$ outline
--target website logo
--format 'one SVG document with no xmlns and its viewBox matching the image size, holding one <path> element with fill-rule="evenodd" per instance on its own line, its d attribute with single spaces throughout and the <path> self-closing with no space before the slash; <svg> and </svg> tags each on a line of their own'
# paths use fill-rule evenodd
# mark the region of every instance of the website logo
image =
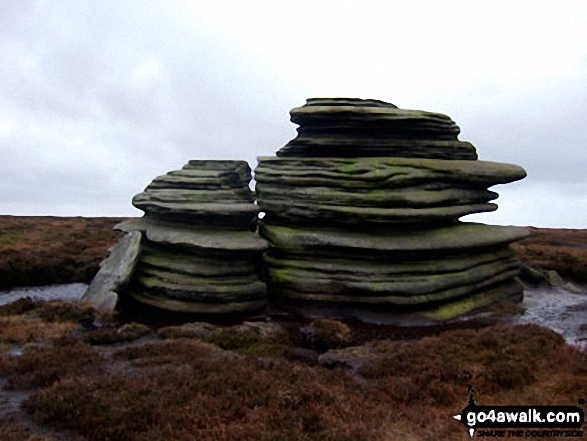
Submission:
<svg viewBox="0 0 587 441">
<path fill-rule="evenodd" d="M 480 406 L 476 404 L 474 387 L 469 386 L 469 401 L 465 408 L 458 414 L 452 417 L 461 422 L 468 430 L 471 437 L 477 432 L 477 437 L 531 437 L 535 438 L 546 437 L 583 437 L 584 412 L 582 408 L 577 406 Z M 584 405 L 586 401 L 582 398 L 577 401 L 579 405 Z"/>
</svg>

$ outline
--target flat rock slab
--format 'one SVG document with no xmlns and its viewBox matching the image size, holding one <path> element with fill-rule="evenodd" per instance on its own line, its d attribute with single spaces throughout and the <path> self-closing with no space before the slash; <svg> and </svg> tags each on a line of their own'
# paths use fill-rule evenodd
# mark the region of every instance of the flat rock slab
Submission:
<svg viewBox="0 0 587 441">
<path fill-rule="evenodd" d="M 323 224 L 335 226 L 354 225 L 376 225 L 430 223 L 449 223 L 469 214 L 496 211 L 497 205 L 492 203 L 467 204 L 443 207 L 428 207 L 418 208 L 408 207 L 396 208 L 364 207 L 304 203 L 294 202 L 289 203 L 285 200 L 278 201 L 271 199 L 269 203 L 266 198 L 260 205 L 263 211 L 270 215 L 268 219 L 277 220 L 284 224 L 299 225 L 310 225 Z"/>
<path fill-rule="evenodd" d="M 164 175 L 158 177 L 146 188 L 187 189 L 185 188 L 198 189 L 215 189 L 246 188 L 251 179 L 251 171 L 247 161 L 190 160 L 182 169 L 172 171 Z"/>
<path fill-rule="evenodd" d="M 514 257 L 493 262 L 477 265 L 458 271 L 423 275 L 406 273 L 390 275 L 386 274 L 366 274 L 359 270 L 354 273 L 332 272 L 325 273 L 319 270 L 269 267 L 269 273 L 272 279 L 278 280 L 282 286 L 308 293 L 326 293 L 344 295 L 348 294 L 375 297 L 379 296 L 410 297 L 413 301 L 414 296 L 424 295 L 461 286 L 466 286 L 489 279 L 495 275 L 501 274 L 518 275 L 519 261 Z M 402 302 L 409 302 L 406 298 Z"/>
<path fill-rule="evenodd" d="M 251 202 L 237 203 L 201 203 L 189 201 L 177 202 L 164 202 L 153 200 L 146 192 L 136 196 L 133 200 L 133 205 L 151 216 L 160 218 L 164 220 L 171 221 L 176 220 L 186 222 L 196 222 L 201 224 L 235 226 L 245 229 L 254 223 L 257 218 L 258 211 L 258 207 Z"/>
<path fill-rule="evenodd" d="M 196 277 L 223 277 L 239 275 L 247 275 L 255 272 L 255 259 L 250 256 L 237 256 L 233 254 L 219 252 L 217 255 L 188 254 L 175 252 L 162 247 L 156 247 L 152 244 L 148 244 L 143 246 L 140 263 L 141 267 L 148 268 L 158 269 L 173 273 L 189 275 Z"/>
<path fill-rule="evenodd" d="M 498 226 L 473 223 L 462 223 L 436 228 L 392 229 L 367 232 L 348 231 L 335 229 L 329 229 L 307 228 L 301 229 L 269 225 L 261 222 L 260 229 L 261 235 L 268 240 L 273 248 L 286 250 L 312 252 L 318 252 L 325 249 L 340 249 L 344 253 L 362 250 L 369 250 L 375 252 L 409 252 L 450 251 L 502 246 L 529 236 L 528 230 L 520 227 Z"/>
<path fill-rule="evenodd" d="M 393 137 L 399 133 L 403 135 L 394 137 L 415 137 L 425 139 L 455 139 L 460 131 L 459 127 L 446 115 L 438 113 L 415 110 L 398 109 L 395 105 L 376 100 L 334 99 L 310 99 L 304 106 L 292 109 L 290 113 L 292 122 L 301 125 L 297 132 L 302 133 L 312 129 L 321 131 L 350 132 L 354 130 L 375 131 L 383 132 Z"/>
<path fill-rule="evenodd" d="M 154 222 L 143 218 L 142 219 L 125 222 L 117 225 L 116 228 L 125 231 L 141 231 L 149 241 L 162 245 L 183 247 L 195 250 L 214 250 L 244 252 L 262 252 L 268 248 L 267 242 L 257 234 L 249 231 L 214 229 L 208 226 L 198 227 L 199 226 L 190 227 L 186 225 Z"/>
<path fill-rule="evenodd" d="M 159 278 L 145 275 L 142 273 L 137 276 L 136 284 L 151 294 L 159 297 L 163 297 L 190 302 L 196 302 L 210 304 L 225 304 L 247 300 L 264 300 L 266 293 L 266 285 L 258 280 L 253 279 L 249 284 L 225 284 L 220 281 L 215 284 L 194 281 L 192 285 L 184 284 L 177 284 L 170 280 L 162 280 Z"/>
<path fill-rule="evenodd" d="M 222 202 L 223 203 L 241 203 L 246 202 L 253 203 L 252 193 L 248 187 L 225 189 L 207 189 L 203 190 L 185 189 L 148 189 L 133 198 L 133 203 L 150 201 L 154 202 L 171 203 L 202 203 L 206 204 Z"/>
<path fill-rule="evenodd" d="M 346 134 L 342 136 L 331 135 L 318 137 L 299 135 L 275 153 L 280 157 L 320 157 L 324 158 L 353 157 L 389 157 L 422 158 L 450 160 L 477 160 L 478 158 L 475 147 L 469 142 L 454 140 L 431 140 L 384 138 L 377 136 L 369 136 L 368 132 L 359 137 Z"/>
<path fill-rule="evenodd" d="M 158 296 L 154 296 L 147 291 L 130 291 L 130 295 L 139 302 L 158 308 L 171 311 L 201 314 L 232 314 L 244 312 L 250 312 L 259 310 L 265 307 L 267 303 L 267 299 L 258 300 L 240 301 L 236 301 L 228 303 L 208 303 L 193 301 L 178 300 L 170 298 Z"/>
<path fill-rule="evenodd" d="M 101 310 L 114 310 L 118 301 L 118 295 L 126 286 L 129 282 L 136 268 L 140 255 L 142 234 L 138 231 L 132 231 L 126 235 L 113 247 L 109 256 L 106 260 L 102 262 L 100 269 L 92 281 L 82 299 L 84 301 L 88 301 Z"/>
<path fill-rule="evenodd" d="M 255 179 L 258 183 L 308 187 L 328 187 L 350 189 L 363 189 L 367 190 L 382 189 L 405 188 L 420 184 L 444 182 L 458 184 L 465 188 L 486 188 L 494 185 L 514 182 L 527 176 L 524 169 L 516 165 L 484 161 L 441 160 L 420 158 L 295 158 L 259 157 L 259 164 L 255 171 Z"/>
<path fill-rule="evenodd" d="M 438 256 L 432 256 L 428 253 L 409 256 L 397 253 L 390 254 L 386 260 L 379 256 L 370 260 L 365 259 L 362 254 L 352 253 L 348 255 L 324 256 L 314 254 L 310 256 L 304 253 L 290 253 L 279 250 L 275 253 L 271 251 L 264 254 L 263 258 L 269 267 L 305 271 L 318 271 L 324 274 L 333 274 L 341 277 L 350 276 L 355 276 L 359 278 L 387 278 L 402 277 L 406 275 L 417 277 L 424 277 L 447 273 L 464 271 L 482 265 L 516 258 L 513 251 L 508 247 L 498 250 L 490 250 L 486 252 L 481 252 L 474 250 L 460 254 L 443 253 Z"/>
</svg>

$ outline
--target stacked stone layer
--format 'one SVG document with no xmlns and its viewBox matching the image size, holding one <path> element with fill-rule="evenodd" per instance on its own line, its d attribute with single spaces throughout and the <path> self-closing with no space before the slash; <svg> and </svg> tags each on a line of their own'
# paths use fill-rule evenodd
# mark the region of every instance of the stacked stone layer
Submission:
<svg viewBox="0 0 587 441">
<path fill-rule="evenodd" d="M 122 223 L 117 227 L 126 232 L 140 231 L 143 238 L 143 247 L 136 271 L 128 289 L 129 294 L 137 301 L 166 310 L 208 314 L 225 314 L 257 310 L 266 305 L 266 286 L 258 277 L 261 255 L 268 247 L 266 241 L 250 230 L 256 225 L 257 211 L 248 185 L 251 178 L 249 165 L 243 161 L 191 161 L 181 169 L 156 178 L 144 191 L 133 198 L 133 205 L 145 212 L 145 216 L 139 220 Z"/>
<path fill-rule="evenodd" d="M 506 283 L 518 274 L 519 263 L 513 252 L 507 248 L 507 244 L 526 235 L 525 229 L 515 227 L 503 228 L 479 224 L 463 224 L 435 229 L 415 229 L 406 231 L 356 232 L 314 228 L 310 229 L 291 228 L 264 224 L 261 231 L 274 248 L 265 258 L 269 268 L 269 274 L 278 293 L 290 299 L 339 303 L 405 307 L 420 309 L 428 305 L 446 302 L 497 284 L 507 285 L 506 295 L 518 300 L 519 286 Z"/>
<path fill-rule="evenodd" d="M 438 113 L 399 109 L 394 105 L 375 100 L 333 99 L 308 99 L 307 104 L 291 111 L 291 121 L 301 126 L 297 129 L 298 136 L 277 152 L 277 156 L 284 157 L 396 157 L 475 160 L 477 156 L 474 146 L 467 142 L 462 142 L 457 140 L 460 129 L 448 116 Z"/>
<path fill-rule="evenodd" d="M 379 224 L 433 222 L 451 222 L 467 214 L 497 210 L 497 205 L 489 202 L 498 197 L 497 193 L 486 190 L 491 186 L 515 181 L 525 176 L 524 170 L 518 166 L 479 161 L 442 161 L 430 159 L 386 158 L 290 158 L 260 157 L 255 176 L 257 183 L 256 189 L 261 210 L 269 214 L 270 221 L 277 222 L 313 225 L 317 222 L 326 222 L 331 225 L 348 224 Z"/>
<path fill-rule="evenodd" d="M 149 218 L 165 221 L 237 228 L 247 228 L 256 218 L 258 210 L 254 204 L 252 193 L 249 188 L 252 173 L 246 161 L 212 161 L 192 160 L 180 170 L 172 171 L 155 179 L 144 191 L 133 198 L 133 205 L 146 213 Z"/>
<path fill-rule="evenodd" d="M 257 198 L 260 210 L 266 213 L 259 233 L 269 241 L 271 248 L 264 256 L 272 295 L 281 303 L 299 305 L 317 304 L 382 309 L 392 312 L 413 311 L 438 311 L 437 318 L 449 318 L 502 299 L 521 300 L 522 288 L 515 280 L 520 264 L 507 244 L 527 236 L 525 229 L 458 222 L 461 216 L 472 213 L 492 211 L 498 207 L 490 202 L 499 196 L 488 187 L 523 179 L 526 171 L 515 165 L 478 161 L 473 145 L 456 140 L 460 129 L 447 115 L 399 109 L 393 105 L 374 100 L 334 99 L 310 99 L 306 105 L 292 110 L 292 121 L 299 124 L 298 136 L 277 153 L 278 157 L 261 157 L 255 173 Z"/>
</svg>

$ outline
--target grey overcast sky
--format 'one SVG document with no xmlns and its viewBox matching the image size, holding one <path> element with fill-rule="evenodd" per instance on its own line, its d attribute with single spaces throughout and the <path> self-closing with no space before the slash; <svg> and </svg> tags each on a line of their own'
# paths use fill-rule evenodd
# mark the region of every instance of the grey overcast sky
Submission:
<svg viewBox="0 0 587 441">
<path fill-rule="evenodd" d="M 157 176 L 180 167 L 190 159 L 245 159 L 254 168 L 257 156 L 272 155 L 295 135 L 295 125 L 289 122 L 289 109 L 302 105 L 309 96 L 341 96 L 381 99 L 405 108 L 447 113 L 462 128 L 460 139 L 474 143 L 481 159 L 522 165 L 529 174 L 524 181 L 494 188 L 500 193 L 498 212 L 468 218 L 487 223 L 587 229 L 587 1 L 388 1 L 165 1 L 1 0 L 0 5 L 0 215 L 115 216 L 142 215 L 131 204 L 131 198 Z"/>
</svg>

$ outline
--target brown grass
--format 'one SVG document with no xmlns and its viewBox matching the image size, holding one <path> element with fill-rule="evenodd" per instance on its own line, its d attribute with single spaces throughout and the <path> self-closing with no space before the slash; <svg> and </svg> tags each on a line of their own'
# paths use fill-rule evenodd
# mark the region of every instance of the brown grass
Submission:
<svg viewBox="0 0 587 441">
<path fill-rule="evenodd" d="M 0 433 L 2 441 L 61 441 L 63 438 L 56 436 L 44 434 L 33 428 L 27 427 L 18 417 L 11 417 L 4 421 L 0 420 Z M 71 437 L 72 441 L 83 441 L 83 438 L 79 437 Z"/>
<path fill-rule="evenodd" d="M 35 350 L 21 362 L 11 382 L 23 385 L 42 384 L 50 386 L 37 392 L 23 406 L 38 424 L 77 431 L 90 440 L 188 440 L 293 440 L 405 440 L 469 439 L 463 427 L 450 417 L 466 405 L 468 383 L 476 386 L 479 404 L 571 404 L 587 393 L 587 355 L 565 344 L 557 333 L 532 325 L 518 326 L 493 326 L 478 330 L 458 330 L 408 343 L 381 341 L 375 344 L 376 357 L 361 369 L 363 380 L 343 371 L 307 366 L 278 359 L 236 354 L 205 342 L 183 338 L 159 340 L 116 350 L 107 362 L 95 350 L 81 342 L 57 343 L 43 351 Z M 80 359 L 92 362 L 80 362 L 56 373 L 40 375 L 41 381 L 32 379 L 36 370 L 55 372 L 56 366 Z"/>
<path fill-rule="evenodd" d="M 33 301 L 27 297 L 6 305 L 0 306 L 0 345 L 9 348 L 16 345 L 39 342 L 45 342 L 63 337 L 86 328 L 93 328 L 96 324 L 113 326 L 114 316 L 110 314 L 101 314 L 90 305 L 79 302 L 46 301 Z M 130 332 L 125 332 L 123 337 Z"/>
<path fill-rule="evenodd" d="M 253 329 L 243 329 L 238 326 L 227 328 L 219 328 L 208 337 L 204 339 L 206 342 L 211 343 L 223 349 L 246 355 L 278 358 L 282 356 L 290 343 L 288 335 L 286 331 L 267 336 L 263 336 Z"/>
<path fill-rule="evenodd" d="M 132 372 L 118 375 L 106 374 L 72 378 L 34 395 L 24 406 L 38 423 L 79 430 L 91 440 L 106 439 L 160 440 L 191 439 L 260 439 L 354 440 L 371 439 L 368 435 L 383 434 L 381 424 L 389 412 L 369 396 L 371 391 L 346 374 L 292 364 L 288 362 L 227 354 L 209 344 L 182 339 L 164 341 L 126 349 L 116 353 L 115 359 L 131 361 Z"/>
<path fill-rule="evenodd" d="M 104 326 L 89 330 L 83 334 L 83 340 L 88 343 L 96 345 L 104 345 L 127 342 L 134 341 L 151 333 L 151 330 L 148 326 L 136 323 L 131 323 L 118 327 L 114 325 Z"/>
<path fill-rule="evenodd" d="M 0 359 L 0 376 L 6 377 L 9 389 L 37 389 L 23 406 L 37 424 L 57 430 L 70 430 L 90 440 L 188 440 L 230 440 L 234 439 L 287 440 L 405 440 L 469 439 L 464 428 L 450 417 L 466 405 L 468 384 L 475 385 L 479 404 L 573 404 L 580 396 L 587 396 L 587 354 L 567 345 L 557 333 L 534 325 L 514 326 L 498 325 L 475 329 L 453 330 L 409 342 L 381 340 L 374 343 L 372 354 L 359 370 L 360 378 L 347 372 L 286 361 L 280 356 L 290 343 L 286 339 L 261 337 L 245 327 L 219 328 L 205 340 L 170 337 L 160 341 L 151 333 L 151 341 L 114 348 L 95 347 L 87 343 L 119 343 L 137 338 L 150 330 L 143 325 L 97 324 L 97 315 L 82 304 L 23 302 L 0 310 L 0 319 L 26 329 L 32 323 L 39 327 L 64 326 L 60 332 L 36 335 L 20 356 L 3 355 Z M 5 423 L 11 439 L 44 436 L 13 423 Z M 24 342 L 29 334 L 21 330 Z M 98 330 L 108 331 L 98 337 Z"/>
<path fill-rule="evenodd" d="M 15 345 L 20 345 L 33 342 L 40 342 L 61 337 L 70 333 L 74 330 L 80 328 L 77 324 L 69 322 L 65 323 L 47 323 L 37 320 L 24 321 L 21 316 L 5 316 L 0 318 L 0 342 Z"/>
<path fill-rule="evenodd" d="M 4 356 L 0 365 L 0 374 L 8 379 L 7 388 L 12 389 L 22 389 L 42 387 L 46 387 L 62 379 L 83 374 L 87 372 L 97 373 L 101 371 L 105 360 L 95 349 L 72 337 L 63 337 L 45 346 L 26 346 L 21 356 Z"/>
<path fill-rule="evenodd" d="M 116 243 L 121 233 L 112 230 L 113 225 L 125 219 L 121 218 L 67 218 L 43 216 L 0 216 L 0 289 L 6 289 L 16 286 L 29 286 L 58 283 L 89 282 L 97 272 L 99 263 L 108 255 L 108 248 Z"/>
<path fill-rule="evenodd" d="M 555 270 L 564 277 L 583 282 L 587 282 L 587 230 L 557 229 L 543 229 L 527 227 L 531 234 L 528 238 L 513 244 L 512 248 L 525 263 L 538 268 Z"/>
</svg>

